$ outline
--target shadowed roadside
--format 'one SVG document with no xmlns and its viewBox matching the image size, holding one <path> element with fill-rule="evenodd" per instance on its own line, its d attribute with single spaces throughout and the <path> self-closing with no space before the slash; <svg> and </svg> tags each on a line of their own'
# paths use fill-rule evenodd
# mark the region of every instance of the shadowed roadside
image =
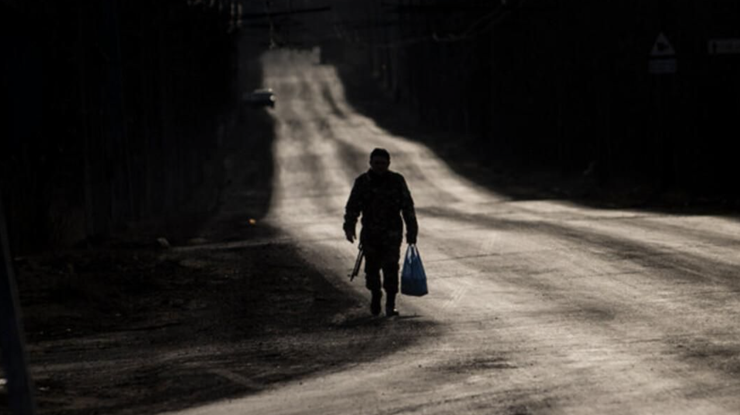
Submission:
<svg viewBox="0 0 740 415">
<path fill-rule="evenodd" d="M 509 162 L 490 156 L 495 152 L 483 137 L 477 138 L 463 132 L 443 131 L 417 121 L 407 105 L 393 101 L 370 76 L 339 62 L 336 66 L 337 74 L 344 85 L 348 103 L 359 112 L 370 118 L 384 129 L 395 135 L 402 136 L 426 145 L 446 161 L 455 172 L 500 194 L 508 196 L 515 200 L 543 200 L 552 199 L 573 201 L 584 206 L 601 209 L 634 208 L 648 211 L 687 214 L 714 214 L 737 218 L 740 207 L 740 199 L 732 199 L 715 195 L 694 194 L 676 189 L 660 191 L 653 183 L 638 183 L 629 180 L 615 181 L 609 186 L 599 185 L 595 177 L 586 170 L 579 173 L 564 174 L 551 168 L 530 168 L 525 161 Z"/>
<path fill-rule="evenodd" d="M 245 108 L 240 132 L 223 153 L 225 182 L 214 212 L 171 217 L 167 224 L 132 228 L 97 245 L 82 249 L 21 258 L 17 263 L 29 343 L 30 362 L 36 382 L 40 413 L 71 414 L 83 413 L 143 414 L 182 409 L 248 395 L 288 381 L 296 381 L 375 359 L 414 344 L 435 329 L 431 323 L 412 319 L 396 320 L 368 319 L 364 298 L 344 285 L 334 285 L 329 277 L 306 261 L 301 249 L 264 221 L 272 198 L 274 125 L 266 109 Z M 153 241 L 160 236 L 167 237 L 173 249 L 162 248 Z"/>
</svg>

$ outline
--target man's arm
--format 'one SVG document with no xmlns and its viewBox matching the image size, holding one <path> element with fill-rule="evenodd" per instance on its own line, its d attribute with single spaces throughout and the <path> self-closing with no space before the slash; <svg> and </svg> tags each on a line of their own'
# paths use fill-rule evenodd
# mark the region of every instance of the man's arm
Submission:
<svg viewBox="0 0 740 415">
<path fill-rule="evenodd" d="M 414 202 L 409 189 L 404 178 L 401 177 L 402 202 L 401 206 L 402 214 L 406 227 L 406 238 L 408 244 L 416 244 L 418 233 L 418 225 L 414 207 Z"/>
<path fill-rule="evenodd" d="M 362 186 L 360 182 L 360 178 L 358 178 L 354 184 L 347 203 L 345 209 L 344 222 L 343 227 L 346 237 L 349 242 L 353 242 L 356 237 L 356 224 L 363 208 L 362 203 L 363 200 L 362 195 Z"/>
</svg>

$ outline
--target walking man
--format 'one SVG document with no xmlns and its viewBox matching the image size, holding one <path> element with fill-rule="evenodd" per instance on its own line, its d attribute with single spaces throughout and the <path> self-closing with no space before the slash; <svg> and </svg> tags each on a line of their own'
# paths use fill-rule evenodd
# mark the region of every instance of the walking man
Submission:
<svg viewBox="0 0 740 415">
<path fill-rule="evenodd" d="M 359 237 L 365 254 L 366 287 L 371 291 L 371 313 L 376 316 L 381 312 L 382 287 L 386 293 L 385 311 L 388 317 L 399 315 L 394 305 L 399 288 L 399 269 L 400 249 L 403 237 L 403 221 L 406 226 L 406 240 L 408 244 L 416 244 L 418 229 L 413 200 L 405 180 L 401 174 L 389 170 L 390 154 L 386 149 L 376 148 L 370 154 L 370 169 L 356 179 L 348 201 L 346 205 L 343 230 L 348 241 L 353 243 L 356 237 L 356 223 L 361 214 L 362 229 Z M 381 269 L 383 275 L 381 284 Z"/>
</svg>

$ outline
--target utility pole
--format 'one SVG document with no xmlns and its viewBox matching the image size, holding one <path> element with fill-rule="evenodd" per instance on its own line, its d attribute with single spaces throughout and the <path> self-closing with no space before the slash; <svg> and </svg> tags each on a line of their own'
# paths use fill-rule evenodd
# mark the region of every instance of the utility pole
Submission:
<svg viewBox="0 0 740 415">
<path fill-rule="evenodd" d="M 33 415 L 35 411 L 35 404 L 32 391 L 32 383 L 28 371 L 23 338 L 23 332 L 20 316 L 17 291 L 10 252 L 8 234 L 2 201 L 0 197 L 0 353 L 2 357 L 3 368 L 7 378 L 10 412 L 15 415 Z"/>
</svg>

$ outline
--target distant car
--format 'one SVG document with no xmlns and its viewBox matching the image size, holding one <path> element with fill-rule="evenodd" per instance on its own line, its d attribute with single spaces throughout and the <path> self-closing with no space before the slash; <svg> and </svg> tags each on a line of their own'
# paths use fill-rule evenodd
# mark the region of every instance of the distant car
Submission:
<svg viewBox="0 0 740 415">
<path fill-rule="evenodd" d="M 262 89 L 257 89 L 244 95 L 244 101 L 254 106 L 262 107 L 263 106 L 269 106 L 274 109 L 275 103 L 275 96 L 271 88 L 264 88 Z"/>
</svg>

